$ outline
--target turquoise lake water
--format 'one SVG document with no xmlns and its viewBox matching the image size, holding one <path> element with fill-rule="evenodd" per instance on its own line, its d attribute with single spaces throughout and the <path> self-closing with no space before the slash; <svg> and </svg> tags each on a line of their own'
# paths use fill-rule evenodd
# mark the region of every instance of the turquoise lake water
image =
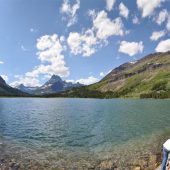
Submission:
<svg viewBox="0 0 170 170">
<path fill-rule="evenodd" d="M 67 162 L 71 159 L 72 163 L 75 161 L 81 163 L 82 159 L 92 162 L 112 158 L 116 161 L 122 161 L 128 159 L 134 160 L 143 155 L 152 153 L 158 151 L 161 147 L 163 141 L 170 136 L 170 100 L 153 100 L 149 99 L 145 100 L 115 99 L 106 100 L 108 99 L 64 99 L 54 98 L 50 99 L 34 98 L 0 98 L 0 142 L 8 144 L 6 152 L 14 150 L 18 153 L 21 152 L 23 157 L 31 157 L 35 159 L 40 159 L 55 158 L 59 160 L 61 159 Z"/>
</svg>

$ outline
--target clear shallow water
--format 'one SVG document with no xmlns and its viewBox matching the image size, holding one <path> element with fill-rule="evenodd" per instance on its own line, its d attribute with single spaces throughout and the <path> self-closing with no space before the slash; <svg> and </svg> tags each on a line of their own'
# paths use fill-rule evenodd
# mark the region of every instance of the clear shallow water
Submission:
<svg viewBox="0 0 170 170">
<path fill-rule="evenodd" d="M 58 159 L 65 159 L 67 163 L 71 158 L 71 163 L 75 162 L 79 162 L 83 159 L 87 159 L 91 162 L 98 160 L 103 160 L 112 158 L 116 161 L 123 161 L 120 159 L 136 159 L 142 155 L 158 151 L 161 147 L 162 141 L 170 135 L 170 100 L 131 100 L 115 99 L 111 100 L 85 99 L 65 99 L 17 98 L 0 98 L 0 138 L 1 142 L 8 141 L 14 149 L 13 144 L 19 146 L 18 151 L 22 152 L 23 150 L 30 156 L 39 159 L 52 157 Z M 6 149 L 10 149 L 9 145 Z M 36 154 L 39 154 L 38 158 Z"/>
</svg>

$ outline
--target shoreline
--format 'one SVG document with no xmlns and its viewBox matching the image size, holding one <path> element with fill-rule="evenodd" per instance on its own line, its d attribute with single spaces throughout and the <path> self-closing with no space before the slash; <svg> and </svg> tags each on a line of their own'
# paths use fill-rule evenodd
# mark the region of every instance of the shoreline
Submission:
<svg viewBox="0 0 170 170">
<path fill-rule="evenodd" d="M 73 164 L 69 166 L 65 164 L 62 160 L 59 162 L 50 162 L 49 160 L 45 160 L 37 161 L 38 160 L 25 159 L 21 160 L 16 158 L 15 156 L 11 158 L 9 158 L 6 156 L 2 157 L 0 154 L 0 170 L 68 170 L 72 169 L 81 170 L 120 170 L 124 169 L 129 170 L 147 170 L 152 169 L 159 170 L 160 163 L 161 157 L 161 152 L 160 154 L 149 156 L 151 157 L 144 157 L 136 162 L 136 164 L 131 164 L 127 163 L 126 165 L 119 166 L 114 163 L 114 160 L 106 160 L 100 161 L 96 164 L 93 165 L 89 164 L 83 160 L 81 161 L 84 162 L 82 165 L 76 165 L 74 161 Z"/>
<path fill-rule="evenodd" d="M 148 151 L 148 153 L 143 154 L 138 152 L 135 159 L 126 157 L 126 155 L 122 155 L 122 151 L 118 151 L 119 158 L 114 156 L 116 152 L 114 152 L 112 157 L 107 156 L 104 152 L 105 157 L 102 156 L 95 159 L 94 155 L 90 155 L 90 154 L 85 157 L 77 155 L 72 154 L 68 155 L 64 153 L 63 155 L 58 154 L 50 155 L 42 157 L 41 153 L 33 152 L 35 151 L 30 149 L 26 148 L 26 150 L 22 150 L 23 148 L 19 146 L 8 146 L 8 143 L 2 143 L 0 146 L 0 170 L 72 170 L 70 169 L 79 170 L 134 170 L 158 170 L 157 167 L 161 164 L 162 160 L 162 154 L 160 148 L 156 151 Z"/>
<path fill-rule="evenodd" d="M 27 99 L 31 98 L 30 99 L 32 98 L 35 99 L 33 98 L 37 99 L 35 98 L 40 99 L 55 99 L 53 98 L 60 99 L 93 99 L 97 100 L 95 99 L 100 100 L 109 100 L 118 99 L 119 101 L 119 99 L 123 100 L 121 99 L 128 100 L 170 100 L 170 98 L 148 98 L 132 97 L 127 97 L 111 98 L 101 98 L 85 97 L 54 97 L 50 96 L 52 97 L 38 96 L 24 96 L 26 97 L 22 96 L 0 96 L 0 100 L 1 98 L 4 99 L 4 98 L 11 99 L 9 98 L 14 99 L 12 98 L 16 99 L 15 98 Z"/>
<path fill-rule="evenodd" d="M 74 153 L 68 154 L 66 151 L 65 153 L 61 151 L 57 150 L 57 152 L 53 151 L 53 154 L 47 154 L 51 151 L 47 152 L 34 151 L 36 150 L 26 147 L 22 147 L 22 145 L 18 144 L 9 143 L 9 141 L 4 140 L 0 142 L 1 143 L 0 148 L 0 170 L 160 170 L 158 168 L 162 161 L 162 153 L 161 144 L 167 136 L 163 134 L 152 139 L 153 143 L 157 142 L 153 148 L 148 149 L 145 145 L 151 144 L 147 142 L 139 145 L 144 150 L 140 152 L 140 148 L 134 148 L 134 146 L 140 141 L 129 141 L 128 144 L 124 144 L 119 151 L 120 146 L 118 146 L 113 150 L 111 150 L 108 154 L 104 152 L 102 154 L 98 153 L 96 155 L 92 155 L 89 153 L 85 156 L 79 155 Z M 127 148 L 131 150 L 131 152 L 133 147 L 134 149 L 132 154 L 129 152 L 125 153 L 124 152 Z M 134 158 L 131 157 L 135 154 Z"/>
</svg>

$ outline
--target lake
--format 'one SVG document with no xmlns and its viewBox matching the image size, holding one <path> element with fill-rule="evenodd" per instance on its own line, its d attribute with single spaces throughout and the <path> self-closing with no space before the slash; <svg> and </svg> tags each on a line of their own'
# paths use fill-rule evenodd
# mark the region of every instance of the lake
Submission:
<svg viewBox="0 0 170 170">
<path fill-rule="evenodd" d="M 95 168 L 104 169 L 112 165 L 123 167 L 124 166 L 140 165 L 140 161 L 148 159 L 150 155 L 156 155 L 160 154 L 163 141 L 169 137 L 170 137 L 170 100 L 160 100 L 144 99 L 140 100 L 124 99 L 73 99 L 51 98 L 0 98 L 0 145 L 1 153 L 0 157 L 13 157 L 20 160 L 28 159 L 43 163 L 48 160 L 46 169 L 51 168 L 65 167 L 69 169 L 86 169 Z"/>
</svg>

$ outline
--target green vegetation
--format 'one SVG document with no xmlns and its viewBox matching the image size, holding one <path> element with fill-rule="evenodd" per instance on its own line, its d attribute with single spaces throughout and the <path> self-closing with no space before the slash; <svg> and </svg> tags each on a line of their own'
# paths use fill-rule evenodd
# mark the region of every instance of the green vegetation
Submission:
<svg viewBox="0 0 170 170">
<path fill-rule="evenodd" d="M 170 98 L 170 91 L 165 92 L 163 91 L 161 92 L 154 92 L 143 94 L 140 95 L 140 98 L 149 98 L 162 99 Z"/>
<path fill-rule="evenodd" d="M 147 56 L 143 58 L 135 63 L 126 63 L 118 67 L 113 70 L 105 77 L 97 83 L 87 86 L 80 87 L 58 93 L 35 96 L 31 97 L 67 97 L 90 98 L 170 98 L 170 52 L 165 53 L 158 53 Z M 0 87 L 0 94 L 3 96 L 29 96 L 26 94 L 9 87 L 3 84 L 4 82 L 2 81 L 2 87 Z"/>
<path fill-rule="evenodd" d="M 161 90 L 165 91 L 166 90 L 166 86 L 168 82 L 164 80 L 162 81 L 160 81 L 154 84 L 152 88 L 153 91 L 161 91 Z"/>
<path fill-rule="evenodd" d="M 170 53 L 167 53 L 161 54 L 153 54 L 146 57 L 140 60 L 134 64 L 127 63 L 115 69 L 110 73 L 101 81 L 92 85 L 75 89 L 65 92 L 58 94 L 58 96 L 69 97 L 82 97 L 105 98 L 129 98 L 127 97 L 134 98 L 169 98 L 170 96 Z"/>
</svg>

